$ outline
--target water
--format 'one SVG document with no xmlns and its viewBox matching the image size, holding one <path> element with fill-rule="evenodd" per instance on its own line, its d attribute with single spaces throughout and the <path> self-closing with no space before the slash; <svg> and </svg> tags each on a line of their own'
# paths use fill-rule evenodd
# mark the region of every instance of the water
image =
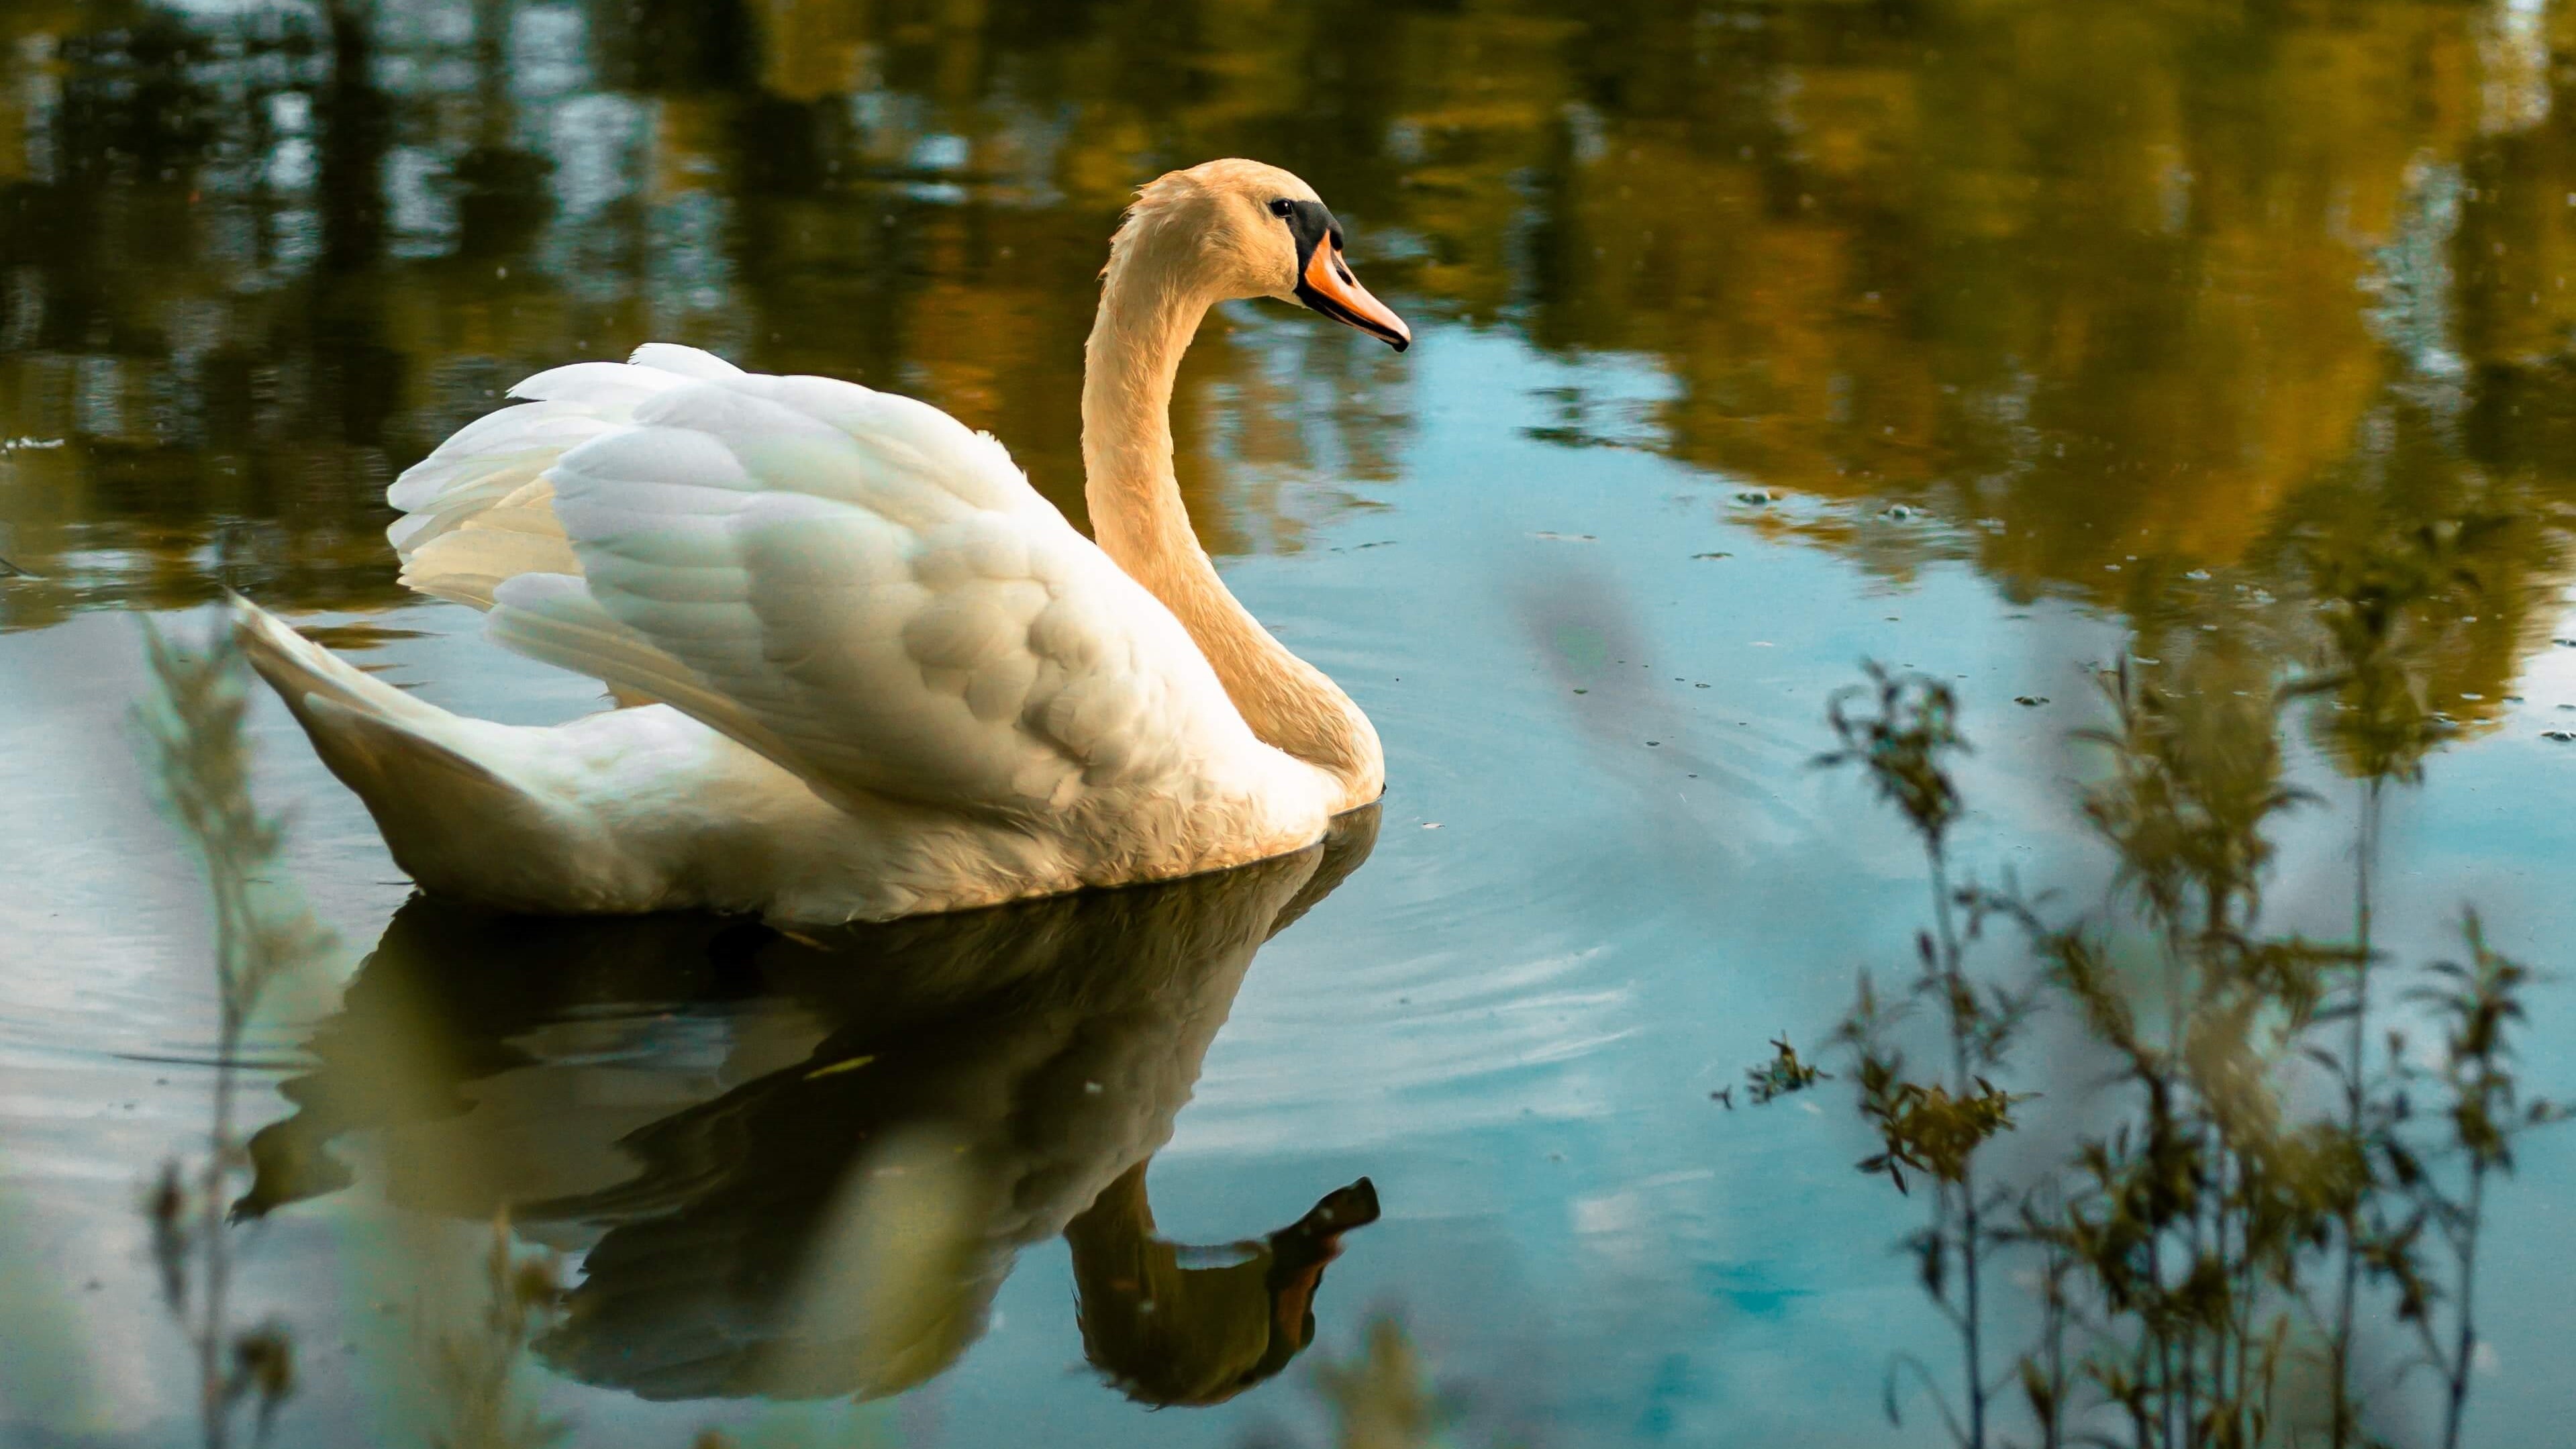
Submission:
<svg viewBox="0 0 2576 1449">
<path fill-rule="evenodd" d="M 472 616 L 395 586 L 382 485 L 529 371 L 658 339 L 917 394 L 1004 438 L 1040 489 L 1079 519 L 1077 372 L 1105 238 L 1137 181 L 1212 154 L 1259 155 L 1307 176 L 1348 224 L 1361 273 L 1418 331 L 1407 356 L 1268 303 L 1222 308 L 1191 353 L 1176 408 L 1180 471 L 1200 533 L 1247 604 L 1366 706 L 1389 745 L 1391 790 L 1365 838 L 1227 883 L 806 948 L 719 941 L 712 925 L 490 928 L 413 903 L 362 812 L 264 699 L 260 786 L 297 810 L 289 863 L 345 957 L 256 1038 L 248 1108 L 276 1209 L 247 1241 L 244 1317 L 283 1314 L 304 1356 L 282 1443 L 417 1442 L 440 1297 L 474 1276 L 495 1205 L 586 1285 L 532 1382 L 583 1444 L 683 1444 L 710 1425 L 751 1443 L 1168 1444 L 1325 1443 L 1323 1358 L 1349 1359 L 1374 1312 L 1398 1313 L 1471 1444 L 1933 1444 L 1920 1412 L 1890 1431 L 1878 1403 L 1889 1353 L 1949 1351 L 1893 1243 L 1916 1209 L 1850 1171 L 1866 1140 L 1833 1094 L 1754 1114 L 1709 1101 L 1776 1032 L 1821 1036 L 1864 963 L 1900 967 L 1922 904 L 1913 847 L 1853 781 L 1812 771 L 1825 700 L 1866 656 L 1950 679 L 1974 741 L 1963 859 L 2083 893 L 2109 868 L 2068 802 L 2109 660 L 2261 683 L 2314 655 L 2299 552 L 2479 511 L 2511 520 L 2477 546 L 2487 603 L 2443 629 L 2424 686 L 2465 731 L 2391 807 L 2383 940 L 2409 959 L 2439 952 L 2469 898 L 2504 948 L 2563 965 L 2576 798 L 2569 559 L 2576 453 L 2576 124 L 2556 105 L 2569 11 L 2543 2 L 2229 9 L 2035 5 L 591 3 L 27 4 L 0 25 L 0 969 L 0 1277 L 13 1307 L 0 1436 L 22 1444 L 188 1442 L 192 1391 L 154 1289 L 136 1187 L 202 1132 L 214 1029 L 201 885 L 148 802 L 121 713 L 144 685 L 134 623 L 238 587 L 429 700 L 518 723 L 586 712 L 596 688 L 482 646 Z M 1136 1303 L 1076 1272 L 1130 1252 L 1206 1269 L 1204 1347 L 1277 1306 L 1246 1248 L 1364 1175 L 1382 1205 L 1314 1289 L 1315 1348 L 1213 1406 L 1145 1414 L 1083 1347 Z M 2543 1443 L 2563 1420 L 2571 1148 L 2535 1138 L 2500 1200 L 2472 1442 Z M 870 1289 L 830 1275 L 923 1258 L 864 1238 L 845 1170 L 873 1140 L 973 1163 L 947 1243 L 969 1284 L 899 1364 L 851 1344 Z M 2326 798 L 2287 829 L 2271 901 L 2288 925 L 2342 929 L 2354 790 L 2297 731 L 2299 778 Z M 2565 982 L 2537 998 L 2527 1085 L 2576 1092 Z M 410 1094 L 370 1099 L 365 1065 L 411 1053 Z M 1149 1150 L 1150 1234 L 1128 1171 Z M 810 1341 L 757 1373 L 760 1343 Z"/>
</svg>

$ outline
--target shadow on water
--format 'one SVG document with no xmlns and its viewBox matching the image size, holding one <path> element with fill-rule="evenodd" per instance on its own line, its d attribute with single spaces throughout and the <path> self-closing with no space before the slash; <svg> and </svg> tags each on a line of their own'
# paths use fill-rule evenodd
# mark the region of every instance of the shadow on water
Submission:
<svg viewBox="0 0 2576 1449">
<path fill-rule="evenodd" d="M 402 908 L 309 1048 L 318 1065 L 282 1087 L 297 1110 L 251 1137 L 256 1176 L 235 1214 L 255 1217 L 371 1178 L 396 1208 L 473 1220 L 505 1214 L 526 1237 L 586 1255 L 536 1353 L 561 1373 L 651 1399 L 880 1397 L 938 1376 L 977 1338 L 1020 1249 L 1061 1233 L 1071 1243 L 1084 1351 L 1098 1373 L 1130 1396 L 1154 1404 L 1217 1403 L 1278 1372 L 1314 1339 L 1314 1295 L 1345 1233 L 1378 1217 L 1368 1178 L 1331 1192 L 1276 1233 L 1204 1247 L 1158 1237 L 1144 1179 L 1260 946 L 1330 892 L 1367 857 L 1378 829 L 1375 808 L 1344 819 L 1323 847 L 1221 874 L 952 916 L 791 935 L 716 917 L 554 922 L 492 916 L 417 897 Z"/>
</svg>

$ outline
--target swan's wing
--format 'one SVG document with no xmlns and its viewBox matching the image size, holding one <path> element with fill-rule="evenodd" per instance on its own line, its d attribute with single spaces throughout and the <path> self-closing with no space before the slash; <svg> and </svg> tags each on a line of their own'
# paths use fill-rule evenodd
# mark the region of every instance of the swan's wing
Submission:
<svg viewBox="0 0 2576 1449">
<path fill-rule="evenodd" d="M 493 637 L 516 650 L 662 698 L 832 792 L 1008 813 L 1060 810 L 1082 788 L 1170 780 L 1254 746 L 1249 731 L 1181 624 L 1031 489 L 1000 445 L 926 404 L 827 379 L 734 373 L 659 385 L 612 425 L 552 463 L 550 511 L 580 571 L 525 574 L 498 585 Z"/>
<path fill-rule="evenodd" d="M 419 592 L 489 610 L 500 582 L 528 573 L 579 573 L 580 564 L 553 513 L 550 468 L 572 447 L 631 424 L 634 408 L 653 397 L 696 380 L 742 377 L 740 370 L 701 350 L 665 344 L 647 344 L 629 364 L 594 362 L 556 368 L 523 380 L 509 392 L 522 405 L 500 409 L 465 426 L 395 480 L 386 497 L 405 515 L 387 529 L 402 564 L 401 582 Z"/>
</svg>

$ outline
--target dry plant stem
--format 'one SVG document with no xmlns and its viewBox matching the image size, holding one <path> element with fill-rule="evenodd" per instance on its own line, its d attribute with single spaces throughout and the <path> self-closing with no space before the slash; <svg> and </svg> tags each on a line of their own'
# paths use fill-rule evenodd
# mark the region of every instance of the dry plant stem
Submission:
<svg viewBox="0 0 2576 1449">
<path fill-rule="evenodd" d="M 2165 952 L 2168 1031 L 2159 1102 L 2168 1105 L 2175 1095 L 2176 1082 L 2172 1064 L 2179 1057 L 2184 1034 L 2189 975 L 2185 954 L 2171 929 L 2167 931 Z M 2184 1371 L 2178 1374 L 2174 1363 L 2176 1348 L 2173 1334 L 2158 1334 L 2157 1352 L 2160 1395 L 2160 1425 L 2166 1446 L 2180 1444 L 2191 1420 L 2187 1385 L 2190 1353 L 2186 1345 L 2183 1350 Z M 2164 1235 L 2160 1230 L 2148 1240 L 2149 1278 L 2159 1290 L 2165 1286 Z M 2196 1235 L 2199 1219 L 2196 1206 L 2188 1226 Z M 2170 1107 L 2159 1105 L 2160 1113 Z"/>
<path fill-rule="evenodd" d="M 1966 1016 L 1975 1007 L 1962 971 L 1962 948 L 1955 929 L 1944 845 L 1936 834 L 1927 839 L 1926 852 L 1935 903 L 1935 924 L 1942 956 L 1945 1004 L 1953 1054 L 1954 1094 L 1963 1102 L 1977 1092 L 1969 1056 L 1971 1025 Z M 1984 1446 L 1987 1390 L 1982 1367 L 1980 1265 L 1982 1239 L 1976 1177 L 1972 1154 L 1963 1168 L 1958 1189 L 1962 1206 L 1963 1341 L 1969 1413 L 1968 1441 L 1976 1449 Z"/>
<path fill-rule="evenodd" d="M 277 1406 L 292 1392 L 291 1345 L 281 1330 L 236 1333 L 229 1319 L 234 1264 L 226 1232 L 227 1190 L 241 1154 L 233 1133 L 237 1062 L 252 1014 L 270 984 L 318 955 L 328 938 L 306 915 L 262 904 L 257 895 L 283 836 L 277 820 L 259 814 L 248 792 L 248 752 L 242 738 L 246 671 L 219 625 L 200 655 L 185 654 L 147 626 L 145 643 L 159 698 L 141 713 L 166 809 L 205 862 L 214 912 L 218 1023 L 206 1161 L 195 1179 L 194 1213 L 178 1186 L 184 1174 L 174 1161 L 153 1210 L 160 1231 L 169 1304 L 197 1359 L 201 1436 L 208 1449 L 229 1449 L 235 1410 L 247 1395 L 256 1407 L 255 1440 L 265 1441 Z M 193 1240 L 182 1224 L 194 1217 Z"/>
<path fill-rule="evenodd" d="M 2350 1026 L 2342 1072 L 2345 1111 L 2344 1128 L 2354 1142 L 2361 1141 L 2366 1100 L 2364 1067 L 2367 1038 L 2370 972 L 2373 964 L 2373 885 L 2380 838 L 2385 775 L 2373 775 L 2364 782 L 2355 859 L 2355 954 Z M 2350 1444 L 2358 1430 L 2358 1408 L 2351 1390 L 2351 1357 L 2361 1263 L 2359 1236 L 2361 1231 L 2360 1203 L 2357 1197 L 2339 1212 L 2343 1250 L 2335 1329 L 2330 1343 L 2331 1393 L 2331 1443 L 2338 1449 Z"/>
<path fill-rule="evenodd" d="M 200 1228 L 204 1243 L 204 1289 L 200 1298 L 200 1322 L 195 1331 L 201 1378 L 200 1406 L 203 1437 L 208 1449 L 224 1449 L 229 1442 L 230 1404 L 224 1380 L 223 1351 L 227 1334 L 231 1258 L 224 1238 L 226 1186 L 233 1145 L 231 1130 L 233 1061 L 240 1037 L 240 1022 L 228 999 L 222 1012 L 207 1159 L 200 1190 Z M 229 961 L 234 935 L 230 921 L 218 919 L 220 949 Z"/>
<path fill-rule="evenodd" d="M 441 1332 L 427 1345 L 431 1376 L 444 1421 L 428 1429 L 429 1449 L 549 1449 L 570 1435 L 572 1423 L 540 1413 L 520 1382 L 518 1368 L 532 1341 L 557 1318 L 562 1291 L 551 1254 L 525 1258 L 514 1248 L 506 1207 L 496 1212 L 484 1264 L 486 1302 L 472 1328 Z"/>
<path fill-rule="evenodd" d="M 2469 1378 L 2477 1345 L 2473 1318 L 2476 1244 L 2481 1223 L 2487 1168 L 2483 1159 L 2473 1159 L 2470 1169 L 2470 1187 L 2465 1209 L 2465 1220 L 2453 1244 L 2458 1276 L 2458 1319 L 2455 1351 L 2447 1375 L 2443 1449 L 2458 1449 L 2465 1412 Z"/>
<path fill-rule="evenodd" d="M 2432 1358 L 2445 1377 L 2444 1449 L 2457 1449 L 2463 1427 L 2468 1390 L 2479 1346 L 2475 1323 L 2475 1266 L 2483 1225 L 2484 1193 L 2494 1173 L 2512 1171 L 2512 1141 L 2527 1130 L 2567 1120 L 2568 1110 L 2541 1099 L 2520 1107 L 2511 1062 L 2510 1024 L 2525 1019 L 2519 995 L 2531 972 L 2487 947 L 2479 918 L 2472 910 L 2464 926 L 2470 964 L 2435 966 L 2457 985 L 2420 989 L 2412 997 L 2437 1003 L 2452 1020 L 2446 1034 L 2443 1078 L 2450 1099 L 2446 1113 L 2456 1146 L 2465 1156 L 2466 1191 L 2458 1200 L 2448 1200 L 2431 1178 L 2423 1181 L 2424 1204 L 2450 1250 L 2455 1281 L 2456 1318 L 2447 1353 L 2433 1346 Z"/>
<path fill-rule="evenodd" d="M 1947 830 L 1959 816 L 1958 795 L 1944 758 L 1968 748 L 1955 729 L 1955 701 L 1946 685 L 1920 677 L 1897 678 L 1872 662 L 1864 666 L 1870 684 L 1837 694 L 1827 713 L 1841 748 L 1818 759 L 1819 765 L 1860 765 L 1879 797 L 1897 806 L 1924 850 L 1934 915 L 1933 929 L 1916 934 L 1918 973 L 1904 1005 L 1882 1012 L 1864 974 L 1860 999 L 1837 1035 L 1853 1053 L 1862 1088 L 1861 1112 L 1878 1130 L 1883 1150 L 1858 1165 L 1863 1172 L 1884 1173 L 1903 1191 L 1908 1168 L 1934 1181 L 1933 1221 L 1912 1239 L 1926 1292 L 1960 1332 L 1966 1400 L 1964 1424 L 1935 1389 L 1933 1395 L 1954 1442 L 1977 1449 L 1987 1444 L 1990 1388 L 1984 1373 L 1983 1258 L 1989 1243 L 1973 1156 L 1983 1143 L 2011 1126 L 2012 1096 L 1987 1086 L 1976 1069 L 1995 1062 L 2021 1008 L 2000 992 L 1991 1007 L 1981 1000 L 1965 972 L 1965 943 L 1992 902 L 1987 893 L 1953 889 L 1946 851 Z M 1922 996 L 1938 993 L 1950 1048 L 1950 1079 L 1927 1084 L 1905 1080 L 1903 1059 L 1880 1034 Z M 1769 1079 L 1796 1073 L 1784 1040 L 1775 1043 L 1782 1060 L 1756 1077 L 1757 1102 L 1778 1094 L 1761 1090 Z M 1955 1301 L 1947 1285 L 1947 1265 L 1955 1252 L 1962 1276 Z M 1895 1363 L 1932 1385 L 1928 1370 L 1909 1354 Z M 1874 696 L 1875 712 L 1853 713 L 1849 700 Z M 1963 906 L 1974 912 L 1964 934 L 1956 912 Z M 1889 1379 L 1889 1414 L 1896 1415 L 1894 1370 Z"/>
<path fill-rule="evenodd" d="M 2258 1281 L 2252 1237 L 2252 1224 L 2248 1222 L 2240 1236 L 2240 1251 L 2236 1260 L 2232 1326 L 2235 1385 L 2235 1395 L 2240 1402 L 2250 1396 L 2252 1385 L 2250 1354 L 2254 1330 L 2255 1290 Z M 2218 1349 L 2223 1360 L 2229 1346 L 2223 1342 Z M 2229 1261 L 2221 1244 L 2222 1261 Z"/>
<path fill-rule="evenodd" d="M 2047 1365 L 2044 1381 L 2048 1391 L 2047 1407 L 2039 1414 L 2043 1449 L 2061 1449 L 2061 1422 L 2068 1381 L 2064 1353 L 2068 1319 L 2064 1275 L 2071 1265 L 2053 1248 L 2048 1254 L 2045 1266 L 2045 1299 L 2042 1332 Z"/>
<path fill-rule="evenodd" d="M 206 1166 L 201 1187 L 201 1229 L 205 1241 L 204 1287 L 197 1338 L 202 1381 L 201 1412 L 205 1442 L 210 1449 L 224 1449 L 230 1438 L 232 1397 L 227 1388 L 223 1358 L 229 1326 L 228 1312 L 233 1262 L 224 1235 L 228 1177 L 238 1151 L 233 1132 L 236 1063 L 245 1031 L 245 982 L 251 975 L 244 948 L 250 922 L 243 919 L 249 890 L 239 861 L 224 852 L 207 852 L 216 905 L 217 955 L 220 996 L 217 1053 Z"/>
</svg>

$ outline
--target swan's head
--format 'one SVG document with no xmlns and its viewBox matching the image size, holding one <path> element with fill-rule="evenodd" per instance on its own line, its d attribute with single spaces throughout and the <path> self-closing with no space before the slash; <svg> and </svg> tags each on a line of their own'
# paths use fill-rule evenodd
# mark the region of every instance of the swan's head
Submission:
<svg viewBox="0 0 2576 1449">
<path fill-rule="evenodd" d="M 1164 272 L 1219 299 L 1269 297 L 1302 305 L 1384 340 L 1401 352 L 1410 345 L 1410 330 L 1402 320 L 1361 285 L 1344 257 L 1343 228 L 1309 185 L 1288 171 L 1251 160 L 1223 159 L 1166 174 L 1145 186 L 1112 243 L 1111 271 L 1140 266 Z"/>
</svg>

